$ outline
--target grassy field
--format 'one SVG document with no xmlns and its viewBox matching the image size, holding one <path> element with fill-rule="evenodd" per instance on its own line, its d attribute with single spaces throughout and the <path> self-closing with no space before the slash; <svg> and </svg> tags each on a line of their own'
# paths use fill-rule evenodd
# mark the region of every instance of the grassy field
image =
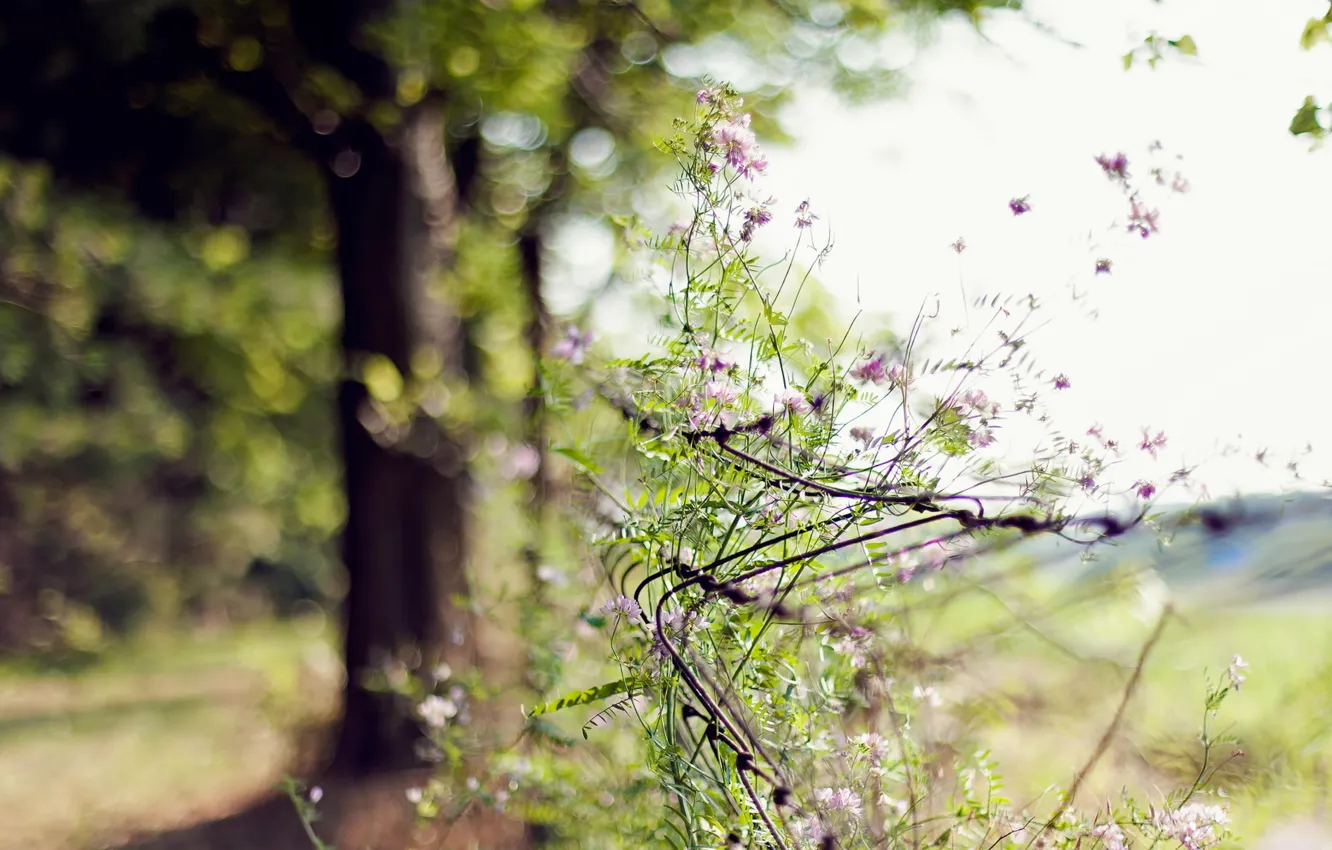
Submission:
<svg viewBox="0 0 1332 850">
<path fill-rule="evenodd" d="M 340 671 L 327 629 L 319 620 L 298 623 L 258 625 L 207 636 L 164 635 L 139 639 L 98 662 L 70 673 L 43 672 L 23 665 L 0 666 L 0 812 L 4 812 L 0 848 L 58 850 L 110 846 L 132 836 L 228 813 L 266 791 L 299 754 L 301 730 L 330 717 Z"/>
<path fill-rule="evenodd" d="M 1228 696 L 1210 733 L 1217 740 L 1208 769 L 1226 762 L 1215 776 L 1230 798 L 1232 818 L 1247 847 L 1288 821 L 1324 815 L 1328 802 L 1327 773 L 1332 753 L 1332 596 L 1305 593 L 1259 604 L 1217 603 L 1218 598 L 1234 598 L 1223 585 L 1171 593 L 1176 610 L 1146 663 L 1142 680 L 1113 744 L 1081 793 L 1079 803 L 1090 808 L 1129 789 L 1142 801 L 1192 782 L 1202 765 L 1201 732 L 1207 683 L 1223 676 L 1233 654 L 1250 664 L 1242 690 Z M 1123 576 L 1117 587 L 1092 593 L 1083 585 L 1056 587 L 1031 579 L 994 581 L 951 598 L 948 589 L 919 594 L 912 623 L 918 639 L 942 653 L 965 648 L 964 660 L 951 667 L 942 691 L 952 705 L 942 710 L 957 732 L 991 750 L 1006 774 L 1009 797 L 1023 804 L 1065 787 L 1086 760 L 1116 711 L 1135 661 L 1162 608 L 1161 586 Z"/>
<path fill-rule="evenodd" d="M 317 727 L 332 716 L 340 671 L 326 623 L 263 624 L 206 635 L 144 637 L 75 672 L 57 673 L 15 664 L 0 667 L 0 850 L 36 847 L 63 850 L 110 846 L 128 837 L 232 812 L 267 791 L 299 754 L 302 730 Z M 1094 805 L 1127 787 L 1148 795 L 1188 782 L 1197 769 L 1205 674 L 1220 675 L 1235 652 L 1250 662 L 1249 682 L 1225 704 L 1216 732 L 1236 736 L 1245 753 L 1221 772 L 1238 828 L 1251 840 L 1307 813 L 1319 814 L 1327 803 L 1326 772 L 1332 752 L 1332 619 L 1326 599 L 1306 594 L 1262 606 L 1224 607 L 1188 594 L 1151 657 L 1123 728 L 1079 802 Z M 1058 587 L 1030 577 L 1000 579 L 955 595 L 947 585 L 915 592 L 909 622 L 915 638 L 941 652 L 962 648 L 939 683 L 946 703 L 928 722 L 941 738 L 962 737 L 992 748 L 1007 777 L 1009 796 L 1022 803 L 1066 785 L 1108 723 L 1160 601 L 1150 585 L 1120 582 L 1117 592 L 1087 593 L 1082 585 Z"/>
</svg>

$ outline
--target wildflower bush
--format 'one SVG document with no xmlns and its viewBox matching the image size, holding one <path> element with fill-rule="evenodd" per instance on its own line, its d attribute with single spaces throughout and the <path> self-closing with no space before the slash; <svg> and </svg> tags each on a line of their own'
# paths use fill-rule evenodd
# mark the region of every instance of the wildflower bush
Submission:
<svg viewBox="0 0 1332 850">
<path fill-rule="evenodd" d="M 545 403 L 557 413 L 593 404 L 613 416 L 621 435 L 614 465 L 605 444 L 557 448 L 580 469 L 580 501 L 595 547 L 581 576 L 596 578 L 597 589 L 565 587 L 577 614 L 555 599 L 560 579 L 526 611 L 536 689 L 558 693 L 569 679 L 600 669 L 603 682 L 528 709 L 516 740 L 503 741 L 465 720 L 496 694 L 448 669 L 392 676 L 434 742 L 423 755 L 441 764 L 439 779 L 408 794 L 422 816 L 449 820 L 483 804 L 547 825 L 551 847 L 865 847 L 1210 848 L 1226 840 L 1227 811 L 1208 786 L 1217 769 L 1238 752 L 1213 730 L 1218 710 L 1244 679 L 1240 658 L 1206 687 L 1201 768 L 1192 782 L 1170 794 L 1083 811 L 1077 794 L 1117 734 L 1150 654 L 1172 614 L 1167 604 L 1136 658 L 1100 740 L 1077 762 L 1067 786 L 1035 803 L 1011 802 L 991 757 L 960 739 L 945 747 L 930 729 L 948 715 L 947 662 L 920 645 L 909 624 L 910 601 L 959 579 L 1025 538 L 1050 535 L 1090 549 L 1143 523 L 1162 525 L 1150 508 L 1159 483 L 1144 478 L 1115 487 L 1113 469 L 1124 450 L 1155 456 L 1167 438 L 1146 428 L 1138 446 L 1119 444 L 1096 426 L 1075 440 L 1062 435 L 1043 409 L 1042 394 L 1070 389 L 1071 379 L 1039 370 L 1028 348 L 1035 298 L 980 299 L 984 325 L 956 356 L 927 357 L 923 315 L 905 337 L 807 339 L 794 332 L 796 311 L 828 246 L 817 241 L 818 218 L 807 201 L 790 213 L 797 246 L 777 262 L 764 262 L 754 241 L 779 215 L 756 185 L 769 166 L 735 91 L 712 85 L 698 93 L 696 114 L 661 145 L 680 165 L 676 190 L 690 214 L 664 236 L 641 237 L 667 306 L 646 352 L 596 365 L 589 333 L 573 327 L 559 339 L 545 370 Z M 1127 232 L 1146 238 L 1158 232 L 1158 217 L 1120 154 L 1095 159 L 1128 198 Z M 1157 185 L 1183 192 L 1182 177 L 1153 170 Z M 1033 212 L 1029 198 L 1012 199 L 1013 216 Z M 1088 496 L 1108 497 L 1123 510 L 1098 509 Z M 1110 273 L 1110 259 L 1095 258 L 1095 274 Z M 581 738 L 564 720 L 576 716 Z"/>
</svg>

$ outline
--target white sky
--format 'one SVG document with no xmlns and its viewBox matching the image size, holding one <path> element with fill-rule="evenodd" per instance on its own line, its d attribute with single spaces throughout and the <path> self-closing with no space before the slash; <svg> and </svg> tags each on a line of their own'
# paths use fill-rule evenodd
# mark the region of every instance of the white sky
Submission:
<svg viewBox="0 0 1332 850">
<path fill-rule="evenodd" d="M 907 69 L 913 84 L 904 98 L 855 110 L 817 93 L 804 93 L 783 120 L 800 141 L 792 150 L 771 149 L 768 186 L 780 197 L 779 216 L 807 196 L 837 239 L 819 278 L 853 308 L 857 292 L 864 307 L 891 312 L 900 331 L 931 292 L 960 317 L 959 262 L 970 298 L 985 292 L 1032 292 L 1064 304 L 1074 277 L 1100 313 L 1093 322 L 1070 313 L 1034 339 L 1042 364 L 1070 375 L 1073 390 L 1046 397 L 1066 432 L 1077 433 L 1097 421 L 1131 447 L 1145 424 L 1165 430 L 1171 441 L 1151 475 L 1197 462 L 1242 433 L 1243 462 L 1211 462 L 1200 470 L 1215 497 L 1237 488 L 1268 490 L 1290 483 L 1283 464 L 1311 441 L 1315 451 L 1300 467 L 1312 485 L 1330 476 L 1332 381 L 1323 368 L 1332 302 L 1327 247 L 1332 236 L 1332 150 L 1310 153 L 1307 137 L 1293 138 L 1286 127 L 1304 96 L 1332 97 L 1332 45 L 1302 52 L 1297 43 L 1305 21 L 1326 12 L 1326 0 L 1116 2 L 1039 0 L 1027 4 L 1031 16 L 1082 48 L 1042 33 L 1014 15 L 996 15 L 982 30 L 989 44 L 960 20 L 944 24 L 935 43 L 920 50 Z M 1134 177 L 1146 177 L 1146 148 L 1157 139 L 1191 184 L 1187 194 L 1162 198 L 1160 233 L 1144 241 L 1107 228 L 1126 214 L 1128 203 L 1091 159 L 1095 154 L 1125 151 Z M 1188 32 L 1199 46 L 1196 60 L 1170 55 L 1152 71 L 1142 64 L 1125 73 L 1120 57 L 1153 30 L 1170 39 Z M 1009 198 L 1029 194 L 1034 211 L 1017 219 L 1006 209 Z M 1263 473 L 1251 453 L 1265 446 L 1278 473 Z M 1094 259 L 1103 255 L 1114 259 L 1113 275 L 1093 277 Z M 960 259 L 948 245 L 960 234 L 969 246 Z"/>
<path fill-rule="evenodd" d="M 1283 467 L 1311 441 L 1315 454 L 1300 459 L 1306 487 L 1332 477 L 1332 440 L 1327 439 L 1332 380 L 1323 373 L 1323 344 L 1332 309 L 1326 245 L 1332 234 L 1332 150 L 1310 153 L 1308 137 L 1290 137 L 1287 124 L 1305 95 L 1332 97 L 1332 44 L 1303 53 L 1297 42 L 1306 19 L 1324 14 L 1327 0 L 1166 0 L 1028 0 L 1028 18 L 1047 24 L 1059 35 L 1044 34 L 1016 14 L 994 14 L 978 36 L 964 21 L 944 22 L 934 42 L 914 52 L 903 40 L 896 49 L 912 82 L 906 97 L 855 109 L 821 92 L 802 91 L 782 120 L 798 143 L 787 150 L 768 145 L 770 167 L 761 187 L 780 199 L 765 236 L 778 254 L 793 238 L 786 216 L 805 197 L 835 236 L 835 248 L 818 275 L 852 315 L 858 301 L 903 333 L 920 305 L 937 293 L 946 315 L 939 334 L 963 320 L 959 270 L 969 295 L 1033 292 L 1052 305 L 1069 303 L 1069 283 L 1089 292 L 1095 321 L 1070 310 L 1032 340 L 1042 365 L 1072 378 L 1072 390 L 1044 396 L 1065 433 L 1076 434 L 1098 421 L 1142 463 L 1120 474 L 1163 481 L 1172 469 L 1207 461 L 1198 474 L 1217 498 L 1237 490 L 1279 490 L 1293 483 Z M 1135 178 L 1147 177 L 1147 147 L 1157 139 L 1165 146 L 1158 163 L 1180 169 L 1191 185 L 1188 194 L 1160 197 L 1160 232 L 1145 241 L 1122 232 L 1128 202 L 1091 159 L 1123 150 Z M 1192 34 L 1200 56 L 1169 55 L 1152 71 L 1142 62 L 1126 73 L 1120 57 L 1153 30 L 1166 39 Z M 1166 431 L 1171 442 L 1154 465 L 1133 449 L 1143 425 Z M 591 250 L 565 271 L 578 277 L 604 262 L 605 252 Z M 1006 208 L 1010 198 L 1029 194 L 1033 212 L 1016 219 Z M 1245 452 L 1229 461 L 1207 460 L 1240 435 Z M 1093 276 L 1097 256 L 1114 260 L 1113 275 Z M 1260 447 L 1269 449 L 1267 473 L 1251 457 Z M 961 258 L 948 246 L 961 235 L 969 246 Z"/>
</svg>

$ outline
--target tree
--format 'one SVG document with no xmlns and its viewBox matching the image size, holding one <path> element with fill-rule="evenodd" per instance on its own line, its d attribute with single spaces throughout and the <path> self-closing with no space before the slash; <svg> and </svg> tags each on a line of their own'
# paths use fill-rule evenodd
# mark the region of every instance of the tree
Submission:
<svg viewBox="0 0 1332 850">
<path fill-rule="evenodd" d="M 406 645 L 456 665 L 475 660 L 465 609 L 471 425 L 457 401 L 481 368 L 456 283 L 465 255 L 481 265 L 511 255 L 517 283 L 501 274 L 484 305 L 527 298 L 527 345 L 539 352 L 546 318 L 540 304 L 541 261 L 549 222 L 571 210 L 627 213 L 648 149 L 690 83 L 673 77 L 664 50 L 736 51 L 760 72 L 759 99 L 772 104 L 788 81 L 818 73 L 837 90 L 862 96 L 885 91 L 895 76 L 842 67 L 838 49 L 914 19 L 956 9 L 978 18 L 995 0 L 756 4 L 745 2 L 396 2 L 377 0 L 12 0 L 0 14 L 0 151 L 47 163 L 66 187 L 117 193 L 152 218 L 244 227 L 253 242 L 285 241 L 306 252 L 310 233 L 332 220 L 342 301 L 342 377 L 336 397 L 347 511 L 341 551 L 349 577 L 345 609 L 345 657 L 350 683 L 333 768 L 352 775 L 411 765 L 418 733 L 390 699 L 357 685 L 359 672 Z M 614 138 L 619 165 L 610 170 L 580 167 L 576 141 Z M 529 401 L 525 412 L 539 437 L 540 405 Z M 402 417 L 387 422 L 384 411 L 395 404 Z M 419 403 L 430 385 L 436 404 Z"/>
</svg>

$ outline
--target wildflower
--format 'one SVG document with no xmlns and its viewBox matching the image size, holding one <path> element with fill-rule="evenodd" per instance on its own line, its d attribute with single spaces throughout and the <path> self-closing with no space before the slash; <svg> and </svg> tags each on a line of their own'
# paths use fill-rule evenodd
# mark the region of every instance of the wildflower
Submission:
<svg viewBox="0 0 1332 850">
<path fill-rule="evenodd" d="M 1149 210 L 1137 200 L 1132 199 L 1128 228 L 1129 232 L 1138 232 L 1142 238 L 1146 238 L 1152 233 L 1158 232 L 1158 222 L 1159 210 Z"/>
<path fill-rule="evenodd" d="M 414 804 L 419 804 L 423 798 L 423 789 L 418 787 L 414 787 L 406 790 L 406 797 L 408 801 Z"/>
<path fill-rule="evenodd" d="M 1088 472 L 1083 475 L 1078 481 L 1079 485 L 1086 490 L 1091 491 L 1095 489 L 1096 483 L 1094 476 Z"/>
<path fill-rule="evenodd" d="M 1102 258 L 1096 259 L 1095 268 L 1095 273 L 1100 274 L 1104 273 L 1107 274 L 1111 273 L 1113 263 L 1110 259 Z"/>
<path fill-rule="evenodd" d="M 839 788 L 817 788 L 814 794 L 816 802 L 823 808 L 830 812 L 845 811 L 852 817 L 857 819 L 862 816 L 863 810 L 860 795 L 847 786 Z"/>
<path fill-rule="evenodd" d="M 987 426 L 982 425 L 973 429 L 968 436 L 968 442 L 972 445 L 981 448 L 987 447 L 994 443 L 995 439 L 990 428 Z"/>
<path fill-rule="evenodd" d="M 960 235 L 950 246 L 956 253 L 960 254 L 967 248 L 963 238 Z"/>
<path fill-rule="evenodd" d="M 1127 157 L 1121 152 L 1112 157 L 1103 154 L 1096 156 L 1095 160 L 1109 178 L 1113 180 L 1126 181 L 1129 176 L 1127 172 Z"/>
<path fill-rule="evenodd" d="M 696 102 L 700 105 L 709 105 L 720 102 L 722 95 L 721 90 L 715 86 L 709 86 L 699 90 L 696 96 Z"/>
<path fill-rule="evenodd" d="M 1146 500 L 1150 499 L 1155 495 L 1156 491 L 1155 485 L 1148 481 L 1138 480 L 1134 485 L 1135 491 L 1139 498 Z"/>
<path fill-rule="evenodd" d="M 1176 841 L 1189 850 L 1201 850 L 1219 843 L 1221 838 L 1216 828 L 1225 825 L 1229 820 L 1227 812 L 1219 806 L 1193 801 L 1176 810 L 1152 810 L 1150 818 L 1151 824 L 1167 837 Z"/>
<path fill-rule="evenodd" d="M 798 414 L 807 412 L 811 410 L 811 406 L 804 392 L 796 388 L 792 387 L 775 396 L 776 403 L 787 410 Z"/>
<path fill-rule="evenodd" d="M 852 439 L 867 446 L 871 444 L 875 438 L 875 433 L 874 429 L 864 426 L 855 426 L 850 429 L 849 433 Z"/>
<path fill-rule="evenodd" d="M 434 668 L 432 674 L 436 682 L 440 682 L 447 681 L 452 675 L 452 669 L 450 665 L 446 663 L 441 663 Z"/>
<path fill-rule="evenodd" d="M 814 220 L 818 220 L 818 216 L 810 212 L 809 201 L 806 199 L 799 204 L 796 209 L 796 214 L 795 227 L 799 229 L 805 229 L 811 227 Z"/>
<path fill-rule="evenodd" d="M 1158 431 L 1155 436 L 1151 436 L 1147 427 L 1142 427 L 1143 438 L 1139 447 L 1142 450 L 1147 452 L 1155 459 L 1157 456 L 1157 451 L 1165 446 L 1167 441 L 1166 435 L 1162 431 Z"/>
<path fill-rule="evenodd" d="M 1061 373 L 1053 379 L 1054 389 L 1059 390 L 1068 389 L 1071 385 L 1070 381 L 1066 375 Z"/>
<path fill-rule="evenodd" d="M 997 415 L 999 408 L 998 404 L 990 401 L 984 391 L 978 389 L 974 389 L 967 392 L 962 399 L 963 404 L 982 416 L 986 416 L 987 411 L 990 416 Z"/>
<path fill-rule="evenodd" d="M 770 210 L 762 206 L 755 206 L 746 211 L 739 237 L 742 241 L 747 242 L 751 241 L 757 228 L 771 221 L 772 215 Z"/>
<path fill-rule="evenodd" d="M 704 394 L 705 398 L 718 401 L 723 405 L 733 403 L 737 398 L 737 392 L 734 387 L 723 381 L 708 381 L 704 386 Z"/>
<path fill-rule="evenodd" d="M 752 180 L 756 174 L 761 174 L 766 170 L 768 163 L 759 148 L 756 136 L 750 128 L 750 117 L 747 113 L 731 119 L 726 123 L 717 125 L 712 132 L 711 143 L 721 154 L 723 160 L 743 176 Z"/>
<path fill-rule="evenodd" d="M 1236 654 L 1233 657 L 1227 671 L 1232 687 L 1235 691 L 1239 691 L 1240 687 L 1247 678 L 1239 672 L 1249 667 L 1248 663 L 1244 661 L 1240 655 Z"/>
<path fill-rule="evenodd" d="M 570 325 L 566 330 L 566 335 L 551 348 L 551 355 L 559 359 L 564 359 L 576 365 L 582 364 L 586 352 L 596 337 L 592 332 L 581 332 L 575 325 Z"/>
<path fill-rule="evenodd" d="M 315 786 L 309 790 L 309 799 L 311 803 L 319 803 L 323 795 L 322 787 L 318 786 Z"/>
<path fill-rule="evenodd" d="M 1171 184 L 1171 191 L 1177 193 L 1186 193 L 1189 189 L 1189 185 L 1187 180 L 1181 175 L 1175 174 Z"/>
<path fill-rule="evenodd" d="M 728 370 L 734 365 L 734 361 L 724 353 L 705 347 L 695 360 L 695 364 L 701 369 L 714 374 Z"/>
<path fill-rule="evenodd" d="M 864 749 L 866 757 L 870 764 L 876 766 L 880 764 L 889 756 L 889 741 L 877 732 L 866 732 L 855 737 L 851 742 L 858 747 Z"/>
<path fill-rule="evenodd" d="M 602 607 L 601 612 L 609 617 L 616 617 L 623 616 L 630 619 L 639 618 L 642 612 L 639 603 L 633 599 L 624 595 L 620 595 Z"/>
<path fill-rule="evenodd" d="M 457 706 L 452 700 L 436 695 L 429 695 L 417 707 L 417 713 L 428 726 L 435 729 L 441 729 L 448 724 L 448 720 L 456 716 L 458 712 Z"/>
<path fill-rule="evenodd" d="M 1116 824 L 1111 823 L 1098 826 L 1092 829 L 1091 834 L 1095 837 L 1100 838 L 1105 850 L 1127 850 L 1127 844 L 1122 829 Z"/>
<path fill-rule="evenodd" d="M 1008 203 L 1009 208 L 1015 216 L 1021 215 L 1031 211 L 1031 206 L 1028 200 L 1029 196 L 1024 196 L 1020 198 L 1014 198 Z"/>
</svg>

